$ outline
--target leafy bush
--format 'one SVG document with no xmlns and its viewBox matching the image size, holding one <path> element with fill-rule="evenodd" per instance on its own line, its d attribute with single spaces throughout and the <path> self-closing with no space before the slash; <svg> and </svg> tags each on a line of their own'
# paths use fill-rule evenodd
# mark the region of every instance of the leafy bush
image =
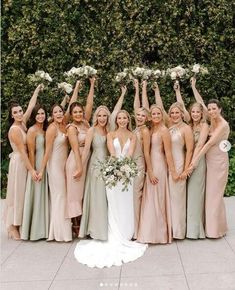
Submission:
<svg viewBox="0 0 235 290">
<path fill-rule="evenodd" d="M 101 104 L 105 104 L 111 108 L 120 93 L 118 86 L 113 81 L 115 74 L 126 67 L 141 66 L 155 67 L 161 69 L 182 64 L 186 65 L 196 63 L 204 64 L 210 70 L 210 75 L 198 79 L 197 86 L 205 101 L 211 98 L 217 98 L 221 100 L 223 105 L 225 118 L 233 124 L 235 99 L 234 94 L 234 37 L 232 1 L 220 0 L 168 0 L 162 1 L 148 0 L 101 1 L 91 0 L 57 1 L 51 0 L 31 1 L 23 0 L 3 1 L 2 14 L 2 142 L 2 160 L 6 165 L 10 148 L 6 141 L 6 123 L 5 119 L 9 100 L 18 99 L 22 105 L 26 105 L 34 89 L 26 76 L 40 69 L 48 72 L 53 78 L 53 84 L 40 95 L 39 101 L 48 107 L 62 97 L 56 87 L 56 83 L 64 80 L 63 72 L 68 70 L 73 66 L 79 66 L 83 64 L 94 66 L 98 71 L 99 78 L 96 89 L 95 107 Z M 164 103 L 167 109 L 175 99 L 171 80 L 165 81 L 161 80 L 159 84 Z M 189 82 L 183 82 L 181 86 L 183 95 L 187 106 L 192 100 L 192 93 Z M 127 95 L 124 102 L 124 108 L 131 112 L 133 107 L 133 86 L 129 85 Z M 87 83 L 80 95 L 85 96 L 88 89 Z M 149 87 L 149 100 L 153 103 L 153 93 Z M 2 188 L 5 187 L 4 171 Z"/>
</svg>

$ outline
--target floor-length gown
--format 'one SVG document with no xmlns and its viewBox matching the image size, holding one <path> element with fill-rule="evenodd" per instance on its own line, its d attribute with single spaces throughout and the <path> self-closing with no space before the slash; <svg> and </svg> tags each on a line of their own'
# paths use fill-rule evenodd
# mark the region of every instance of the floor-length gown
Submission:
<svg viewBox="0 0 235 290">
<path fill-rule="evenodd" d="M 153 169 L 153 173 L 158 179 L 158 183 L 155 185 L 152 184 L 148 176 L 146 178 L 143 195 L 141 209 L 140 223 L 137 240 L 144 243 L 170 243 L 172 240 L 172 233 L 170 206 L 169 186 L 168 181 L 168 173 L 166 160 L 164 152 L 163 143 L 162 138 L 159 132 L 152 133 L 151 142 L 151 153 L 150 151 L 152 165 Z"/>
<path fill-rule="evenodd" d="M 169 175 L 169 184 L 170 194 L 171 208 L 172 222 L 173 238 L 180 239 L 184 239 L 186 232 L 186 180 L 178 180 L 176 183 L 173 179 L 171 175 Z M 171 126 L 169 130 L 171 137 L 172 147 L 172 151 L 174 162 L 175 167 L 178 174 L 182 173 L 184 168 L 185 155 L 184 146 L 184 141 L 179 128 L 176 126 Z"/>
<path fill-rule="evenodd" d="M 67 189 L 67 196 L 66 209 L 67 207 L 66 217 L 71 218 L 73 218 L 81 215 L 82 213 L 82 205 L 84 190 L 84 186 L 86 175 L 86 170 L 87 164 L 84 164 L 83 169 L 82 175 L 80 176 L 79 180 L 74 179 L 73 176 L 77 168 L 76 163 L 75 156 L 73 151 L 71 148 L 71 150 L 66 163 L 66 167 Z M 78 141 L 79 143 L 85 141 L 86 134 L 88 129 L 82 129 L 77 126 L 73 124 L 68 125 L 70 126 L 74 126 L 78 131 Z M 82 154 L 84 147 L 79 147 L 80 156 Z"/>
<path fill-rule="evenodd" d="M 21 155 L 13 141 L 9 138 L 10 144 L 12 148 L 13 152 L 9 155 L 10 159 L 8 174 L 7 190 L 6 201 L 6 207 L 4 215 L 5 222 L 7 228 L 12 225 L 16 226 L 20 226 L 22 223 L 24 202 L 24 198 L 26 185 L 27 175 L 27 169 L 23 160 L 22 159 Z M 22 134 L 23 140 L 25 147 L 25 151 L 27 151 L 26 146 L 26 134 L 24 130 L 18 126 L 12 125 L 9 131 L 9 134 L 12 128 L 18 128 Z"/>
<path fill-rule="evenodd" d="M 137 238 L 138 228 L 139 228 L 140 212 L 141 203 L 142 199 L 144 182 L 145 178 L 145 162 L 141 139 L 140 128 L 137 127 L 134 132 L 136 135 L 137 139 L 135 151 L 133 156 L 136 161 L 139 171 L 139 175 L 134 178 L 133 187 L 134 207 L 134 215 L 135 227 L 134 238 Z"/>
<path fill-rule="evenodd" d="M 99 171 L 97 167 L 98 163 L 104 161 L 108 155 L 106 135 L 101 135 L 94 127 L 94 133 L 91 148 L 92 146 L 92 154 L 89 161 L 85 186 L 83 206 L 83 213 L 80 226 L 79 237 L 85 237 L 89 234 L 91 238 L 101 240 L 107 240 L 108 236 L 108 208 L 107 201 L 105 184 L 103 180 L 99 177 Z"/>
<path fill-rule="evenodd" d="M 123 191 L 121 181 L 116 186 L 111 189 L 106 188 L 108 204 L 108 241 L 86 240 L 78 242 L 74 252 L 76 258 L 80 263 L 85 264 L 90 267 L 99 267 L 97 268 L 110 267 L 113 265 L 119 266 L 128 262 L 133 261 L 143 255 L 148 245 L 144 245 L 130 241 L 134 233 L 134 218 L 133 195 L 133 184 L 129 185 L 127 190 Z M 114 138 L 113 142 L 116 154 L 116 157 L 121 157 L 127 154 L 130 144 L 130 140 L 129 138 L 122 149 L 118 138 Z"/>
<path fill-rule="evenodd" d="M 72 241 L 71 219 L 65 217 L 66 205 L 66 187 L 65 166 L 67 158 L 67 154 L 68 148 L 66 135 L 57 128 L 57 135 L 54 142 L 50 158 L 47 165 L 48 175 L 48 180 L 50 192 L 50 201 L 51 205 L 50 212 L 50 219 L 49 234 L 48 241 L 52 240 L 61 241 Z"/>
<path fill-rule="evenodd" d="M 28 239 L 33 240 L 45 239 L 48 238 L 49 218 L 49 197 L 47 176 L 47 172 L 44 172 L 41 182 L 34 182 L 31 177 L 30 173 L 28 173 L 24 204 L 23 219 L 21 230 L 21 239 L 28 240 Z M 35 161 L 35 169 L 39 172 L 44 154 L 44 145 L 45 139 L 44 134 L 41 133 L 36 136 Z"/>
<path fill-rule="evenodd" d="M 206 168 L 205 156 L 202 156 L 196 168 L 188 180 L 187 187 L 187 227 L 186 236 L 187 238 L 196 239 L 200 238 L 201 239 L 205 238 L 204 223 L 204 216 L 205 194 Z M 194 141 L 196 146 L 200 135 L 200 131 L 194 131 Z"/>
<path fill-rule="evenodd" d="M 227 182 L 229 165 L 228 154 L 227 152 L 223 152 L 219 147 L 220 142 L 223 140 L 227 140 L 229 133 L 229 127 L 228 125 L 225 131 L 224 129 L 224 133 L 220 140 L 209 149 L 206 155 L 207 172 L 206 181 L 206 187 L 205 210 L 205 215 L 206 227 L 205 225 L 206 236 L 210 238 L 217 238 L 221 237 L 225 235 L 227 231 L 227 224 L 225 207 L 223 197 Z"/>
</svg>

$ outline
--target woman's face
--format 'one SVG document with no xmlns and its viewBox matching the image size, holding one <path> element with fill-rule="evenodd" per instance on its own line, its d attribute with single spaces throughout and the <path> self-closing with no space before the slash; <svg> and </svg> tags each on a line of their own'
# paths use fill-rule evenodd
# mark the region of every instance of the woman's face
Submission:
<svg viewBox="0 0 235 290">
<path fill-rule="evenodd" d="M 37 113 L 35 118 L 36 122 L 41 124 L 44 123 L 45 119 L 46 119 L 46 115 L 44 110 L 41 108 L 40 108 Z"/>
<path fill-rule="evenodd" d="M 144 111 L 140 109 L 140 110 L 137 111 L 135 118 L 136 118 L 136 122 L 137 126 L 141 126 L 145 124 L 147 120 L 147 116 L 145 112 Z"/>
<path fill-rule="evenodd" d="M 128 124 L 129 124 L 129 120 L 127 115 L 123 112 L 121 112 L 117 115 L 117 119 L 116 121 L 119 128 L 127 128 Z"/>
<path fill-rule="evenodd" d="M 193 106 L 191 110 L 191 117 L 194 122 L 199 122 L 201 120 L 202 116 L 202 111 L 199 106 L 195 105 L 197 106 Z"/>
<path fill-rule="evenodd" d="M 21 106 L 17 106 L 15 107 L 14 107 L 11 109 L 11 113 L 12 117 L 14 120 L 14 121 L 18 122 L 22 122 L 23 120 L 23 110 Z"/>
<path fill-rule="evenodd" d="M 210 103 L 212 104 L 208 104 L 208 114 L 211 119 L 214 119 L 220 116 L 221 112 L 221 110 L 217 105 L 216 103 Z"/>
<path fill-rule="evenodd" d="M 106 111 L 103 109 L 102 109 L 98 112 L 97 117 L 98 126 L 99 124 L 101 127 L 105 127 L 107 124 L 108 119 L 108 115 Z"/>
<path fill-rule="evenodd" d="M 63 121 L 64 113 L 62 109 L 58 106 L 55 106 L 52 113 L 52 116 L 55 122 L 60 123 L 64 122 Z"/>
<path fill-rule="evenodd" d="M 153 108 L 151 111 L 151 116 L 152 122 L 156 124 L 160 123 L 163 119 L 163 116 L 161 110 L 158 108 Z"/>
<path fill-rule="evenodd" d="M 82 121 L 84 116 L 84 112 L 82 108 L 79 106 L 75 106 L 72 111 L 72 117 L 73 121 L 80 122 Z"/>
<path fill-rule="evenodd" d="M 173 123 L 176 124 L 182 121 L 182 113 L 180 109 L 176 107 L 174 107 L 170 112 L 170 118 Z"/>
</svg>

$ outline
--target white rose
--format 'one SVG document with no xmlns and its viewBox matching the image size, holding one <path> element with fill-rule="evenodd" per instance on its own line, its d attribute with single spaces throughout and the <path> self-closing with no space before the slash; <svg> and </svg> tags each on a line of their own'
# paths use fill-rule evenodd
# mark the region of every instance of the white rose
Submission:
<svg viewBox="0 0 235 290">
<path fill-rule="evenodd" d="M 174 71 L 172 71 L 170 75 L 170 76 L 172 80 L 176 80 L 177 76 L 177 73 Z"/>
<path fill-rule="evenodd" d="M 196 73 L 195 74 L 199 73 L 200 69 L 200 64 L 194 64 L 192 70 L 192 72 Z"/>
</svg>

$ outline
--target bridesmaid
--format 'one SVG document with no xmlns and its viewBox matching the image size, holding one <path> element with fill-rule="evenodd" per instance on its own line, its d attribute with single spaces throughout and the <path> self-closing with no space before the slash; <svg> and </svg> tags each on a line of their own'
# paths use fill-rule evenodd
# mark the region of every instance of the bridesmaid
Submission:
<svg viewBox="0 0 235 290">
<path fill-rule="evenodd" d="M 187 124 L 183 122 L 184 114 L 183 107 L 181 103 L 177 102 L 172 104 L 169 110 L 169 116 L 170 118 L 169 123 L 170 125 L 169 130 L 171 137 L 173 158 L 177 174 L 181 176 L 181 180 L 176 182 L 171 174 L 169 176 L 170 198 L 171 202 L 172 222 L 173 234 L 173 238 L 178 239 L 184 239 L 186 234 L 186 184 L 187 170 L 190 164 L 192 156 L 193 150 L 193 136 L 191 128 Z"/>
<path fill-rule="evenodd" d="M 21 230 L 21 239 L 26 240 L 35 240 L 44 239 L 48 238 L 49 218 L 49 212 L 48 187 L 47 176 L 46 171 L 40 182 L 34 182 L 32 179 L 30 174 L 28 174 L 25 196 L 24 204 L 23 219 Z M 35 170 L 39 171 L 43 158 L 44 154 L 44 150 L 45 132 L 48 124 L 47 120 L 47 116 L 45 108 L 38 103 L 34 108 L 31 115 L 30 122 L 29 122 L 31 126 L 27 133 L 27 144 L 30 163 Z"/>
<path fill-rule="evenodd" d="M 141 213 L 139 231 L 137 241 L 144 243 L 171 243 L 172 239 L 171 226 L 171 220 L 170 201 L 168 179 L 168 167 L 171 174 L 174 178 L 174 181 L 178 179 L 175 169 L 171 149 L 171 140 L 169 132 L 163 121 L 163 109 L 158 105 L 155 104 L 151 106 L 151 121 L 152 123 L 151 134 L 145 134 L 143 139 L 146 144 L 145 154 L 147 166 L 147 172 L 148 172 L 145 183 L 143 197 L 141 207 Z"/>
<path fill-rule="evenodd" d="M 187 227 L 186 236 L 187 238 L 196 239 L 200 238 L 201 239 L 205 238 L 204 225 L 204 206 L 205 194 L 206 172 L 206 165 L 205 156 L 202 156 L 199 162 L 197 168 L 193 172 L 188 180 L 187 187 Z M 192 104 L 189 111 L 191 119 L 190 124 L 193 132 L 194 140 L 194 146 L 193 159 L 198 153 L 202 148 L 206 141 L 208 136 L 209 127 L 205 119 L 205 113 L 203 107 L 201 103 L 195 102 L 197 103 Z M 192 78 L 191 81 L 192 87 L 196 88 L 195 87 L 196 78 Z M 194 95 L 196 99 L 195 93 L 195 89 L 193 89 Z"/>
<path fill-rule="evenodd" d="M 89 155 L 90 147 L 92 147 L 92 153 L 89 162 L 85 186 L 83 208 L 83 213 L 81 221 L 81 225 L 79 235 L 82 238 L 88 235 L 94 239 L 103 240 L 107 240 L 108 234 L 108 213 L 106 191 L 105 183 L 99 176 L 99 172 L 95 167 L 98 163 L 104 161 L 108 155 L 107 144 L 107 135 L 110 125 L 110 120 L 114 120 L 117 113 L 121 108 L 126 91 L 126 87 L 122 87 L 122 92 L 111 116 L 110 112 L 106 106 L 99 106 L 94 113 L 93 122 L 93 126 L 88 131 L 84 151 L 83 150 L 82 162 L 84 165 Z"/>
<path fill-rule="evenodd" d="M 137 165 L 139 169 L 139 173 L 137 177 L 134 178 L 133 186 L 134 206 L 135 228 L 134 239 L 137 239 L 138 230 L 139 226 L 140 212 L 145 177 L 145 173 L 146 169 L 145 168 L 144 145 L 147 143 L 143 142 L 145 136 L 149 134 L 149 130 L 146 125 L 149 115 L 148 109 L 149 105 L 147 101 L 147 92 L 146 88 L 147 86 L 147 82 L 143 80 L 142 95 L 142 103 L 143 107 L 140 106 L 139 89 L 139 85 L 138 80 L 134 80 L 135 93 L 134 106 L 136 128 L 133 132 L 136 136 L 136 145 L 133 157 L 136 161 Z"/>
<path fill-rule="evenodd" d="M 22 224 L 23 211 L 24 203 L 24 198 L 26 185 L 27 173 L 27 168 L 35 182 L 37 179 L 37 174 L 30 162 L 28 158 L 26 144 L 26 124 L 36 103 L 38 94 L 42 89 L 42 85 L 39 85 L 34 92 L 29 104 L 25 113 L 23 113 L 22 107 L 16 102 L 10 105 L 8 118 L 9 124 L 9 128 L 8 137 L 13 151 L 10 156 L 10 159 L 8 175 L 7 191 L 6 202 L 6 207 L 4 216 L 7 229 L 9 237 L 15 240 L 20 240 L 19 228 Z"/>
<path fill-rule="evenodd" d="M 220 148 L 221 141 L 227 140 L 230 130 L 229 125 L 221 114 L 222 109 L 219 100 L 213 99 L 208 102 L 208 113 L 210 120 L 209 139 L 202 148 L 197 155 L 193 158 L 191 166 L 193 168 L 197 167 L 202 156 L 206 154 L 207 173 L 206 178 L 206 187 L 205 210 L 205 218 L 206 222 L 205 227 L 206 233 L 206 237 L 211 238 L 218 238 L 222 237 L 226 234 L 227 228 L 226 214 L 224 202 L 223 200 L 224 192 L 227 182 L 229 165 L 228 158 L 228 153 Z"/>
<path fill-rule="evenodd" d="M 79 232 L 79 226 L 82 213 L 82 203 L 83 197 L 87 163 L 85 162 L 82 166 L 81 157 L 83 152 L 86 135 L 89 127 L 89 121 L 90 121 L 93 104 L 94 89 L 95 81 L 94 77 L 90 79 L 90 85 L 91 83 L 89 94 L 88 94 L 86 106 L 84 112 L 83 106 L 77 102 L 73 102 L 70 107 L 70 114 L 72 118 L 72 122 L 67 127 L 68 138 L 71 148 L 69 156 L 66 163 L 67 194 L 66 211 L 66 217 L 71 218 L 73 223 L 72 228 L 75 235 L 77 236 Z M 77 97 L 78 94 L 79 86 L 77 84 L 74 93 Z"/>
</svg>

